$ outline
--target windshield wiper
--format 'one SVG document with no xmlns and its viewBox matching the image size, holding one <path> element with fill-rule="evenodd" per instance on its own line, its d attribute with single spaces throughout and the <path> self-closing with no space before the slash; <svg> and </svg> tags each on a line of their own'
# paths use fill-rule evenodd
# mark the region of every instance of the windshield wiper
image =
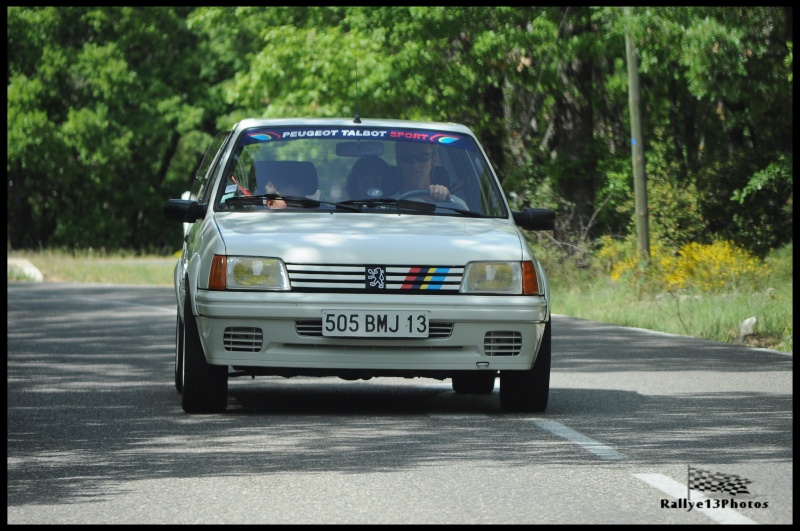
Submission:
<svg viewBox="0 0 800 531">
<path fill-rule="evenodd" d="M 396 206 L 401 209 L 406 209 L 427 212 L 433 212 L 438 209 L 442 209 L 454 212 L 469 217 L 485 217 L 480 213 L 455 207 L 446 206 L 440 203 L 431 203 L 411 200 L 387 198 L 378 198 L 376 199 L 354 199 L 336 203 L 336 207 L 357 206 L 364 208 L 377 208 L 383 206 Z"/>
<path fill-rule="evenodd" d="M 265 201 L 279 199 L 285 201 L 288 206 L 298 206 L 308 208 L 315 208 L 325 204 L 336 208 L 356 212 L 362 212 L 366 209 L 393 206 L 399 209 L 427 212 L 433 212 L 440 208 L 470 217 L 483 217 L 481 214 L 463 209 L 419 201 L 389 198 L 363 199 L 348 200 L 334 203 L 312 199 L 302 196 L 285 196 L 275 193 L 229 197 L 224 204 L 259 205 L 264 205 Z"/>
<path fill-rule="evenodd" d="M 312 199 L 302 196 L 283 196 L 277 193 L 269 193 L 265 194 L 229 197 L 224 204 L 230 204 L 230 203 L 246 205 L 264 205 L 266 200 L 284 200 L 288 206 L 299 206 L 307 208 L 315 208 L 323 205 L 330 205 L 339 208 L 340 204 Z M 353 206 L 347 207 L 342 207 L 352 211 L 360 211 L 359 208 Z"/>
<path fill-rule="evenodd" d="M 444 206 L 440 204 L 436 204 L 437 208 L 446 210 L 450 211 L 466 216 L 479 218 L 484 217 L 483 214 L 469 210 L 454 207 Z"/>
<path fill-rule="evenodd" d="M 407 200 L 403 199 L 383 198 L 375 199 L 353 199 L 335 203 L 336 207 L 346 208 L 350 209 L 354 207 L 367 208 L 376 208 L 388 206 L 394 206 L 399 209 L 412 210 L 426 212 L 432 212 L 436 210 L 436 205 L 420 201 Z"/>
</svg>

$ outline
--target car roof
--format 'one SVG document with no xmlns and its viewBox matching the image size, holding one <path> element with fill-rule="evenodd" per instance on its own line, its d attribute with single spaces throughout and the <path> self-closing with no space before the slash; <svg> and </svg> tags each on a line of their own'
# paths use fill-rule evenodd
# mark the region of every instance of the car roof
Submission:
<svg viewBox="0 0 800 531">
<path fill-rule="evenodd" d="M 355 122 L 353 118 L 247 118 L 234 125 L 233 130 L 239 130 L 252 127 L 299 126 L 371 127 L 383 127 L 407 129 L 428 129 L 474 136 L 473 132 L 465 125 L 451 122 L 415 121 L 411 120 L 360 118 L 360 122 Z"/>
</svg>

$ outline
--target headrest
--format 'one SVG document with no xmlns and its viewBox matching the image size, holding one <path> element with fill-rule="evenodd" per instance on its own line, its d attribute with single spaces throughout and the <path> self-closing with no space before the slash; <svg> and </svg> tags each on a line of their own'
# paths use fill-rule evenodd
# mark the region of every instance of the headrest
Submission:
<svg viewBox="0 0 800 531">
<path fill-rule="evenodd" d="M 255 170 L 257 185 L 257 194 L 265 193 L 266 182 L 272 182 L 280 194 L 281 187 L 287 183 L 299 184 L 303 196 L 309 196 L 315 194 L 319 187 L 316 169 L 312 162 L 298 161 L 269 160 L 269 161 L 255 161 Z"/>
<path fill-rule="evenodd" d="M 367 197 L 367 190 L 359 190 L 359 180 L 363 177 L 377 176 L 380 182 L 376 187 L 382 191 L 382 195 L 388 195 L 384 190 L 386 181 L 394 167 L 390 165 L 379 156 L 371 155 L 367 155 L 361 157 L 354 163 L 348 176 L 346 187 L 346 192 L 350 198 L 363 198 Z"/>
</svg>

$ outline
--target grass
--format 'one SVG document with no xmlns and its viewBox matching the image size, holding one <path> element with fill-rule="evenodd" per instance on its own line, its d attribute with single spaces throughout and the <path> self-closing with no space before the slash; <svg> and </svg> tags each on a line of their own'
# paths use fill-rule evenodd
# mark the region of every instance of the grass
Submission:
<svg viewBox="0 0 800 531">
<path fill-rule="evenodd" d="M 554 288 L 553 312 L 593 320 L 724 342 L 738 342 L 740 337 L 740 323 L 753 315 L 757 318 L 754 335 L 743 338 L 742 342 L 749 345 L 788 352 L 792 352 L 792 300 L 791 285 L 784 289 L 771 289 L 749 293 L 737 292 L 708 295 L 679 295 L 663 294 L 650 298 L 639 299 L 631 294 L 615 287 L 596 282 L 586 286 L 561 292 Z"/>
<path fill-rule="evenodd" d="M 145 256 L 128 253 L 109 254 L 95 251 L 82 251 L 78 252 L 54 250 L 9 252 L 8 257 L 26 259 L 39 269 L 45 282 L 93 283 L 131 285 L 173 286 L 173 271 L 178 258 L 171 256 Z M 29 279 L 18 271 L 9 269 L 8 281 L 21 281 Z"/>
<path fill-rule="evenodd" d="M 708 294 L 675 294 L 663 293 L 644 295 L 634 293 L 622 283 L 614 281 L 605 273 L 543 261 L 551 285 L 553 312 L 596 321 L 636 327 L 724 342 L 735 343 L 739 341 L 741 322 L 754 315 L 757 319 L 754 334 L 743 339 L 744 344 L 791 353 L 793 348 L 792 245 L 776 251 L 766 258 L 772 272 L 768 278 L 762 280 L 757 288 Z M 110 254 L 94 251 L 9 251 L 8 258 L 25 258 L 41 271 L 44 282 L 103 283 L 129 285 L 172 286 L 177 256 L 144 256 L 131 253 Z M 9 269 L 8 282 L 30 280 L 13 270 Z"/>
<path fill-rule="evenodd" d="M 765 260 L 772 270 L 767 278 L 761 278 L 749 289 L 740 288 L 714 293 L 691 292 L 673 293 L 636 293 L 624 283 L 612 280 L 608 274 L 556 264 L 544 263 L 553 293 L 552 312 L 581 318 L 730 343 L 741 343 L 751 346 L 793 353 L 793 307 L 792 244 L 773 252 Z M 749 317 L 757 317 L 753 334 L 742 338 L 740 324 Z"/>
</svg>

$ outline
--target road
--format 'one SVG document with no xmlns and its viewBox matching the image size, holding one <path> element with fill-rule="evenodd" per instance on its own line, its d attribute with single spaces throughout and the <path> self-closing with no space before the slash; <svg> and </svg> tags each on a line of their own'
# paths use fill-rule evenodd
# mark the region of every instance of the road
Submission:
<svg viewBox="0 0 800 531">
<path fill-rule="evenodd" d="M 448 381 L 390 378 L 351 382 L 330 378 L 232 378 L 227 412 L 221 415 L 184 415 L 172 381 L 175 310 L 171 288 L 11 282 L 8 286 L 7 431 L 8 524 L 400 524 L 793 524 L 792 355 L 621 327 L 554 315 L 550 406 L 545 414 L 503 414 L 497 389 L 489 396 L 455 395 Z M 746 479 L 748 492 L 728 496 L 688 489 L 688 466 Z"/>
</svg>

